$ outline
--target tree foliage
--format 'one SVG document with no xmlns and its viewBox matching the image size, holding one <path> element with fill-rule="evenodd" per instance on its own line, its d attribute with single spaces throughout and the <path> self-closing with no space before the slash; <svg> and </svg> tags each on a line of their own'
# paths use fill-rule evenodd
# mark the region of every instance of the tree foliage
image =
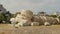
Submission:
<svg viewBox="0 0 60 34">
<path fill-rule="evenodd" d="M 3 14 L 0 14 L 0 22 L 4 21 L 5 19 L 5 18 Z"/>
<path fill-rule="evenodd" d="M 52 17 L 56 18 L 58 16 L 56 15 L 50 15 L 50 17 Z"/>
<path fill-rule="evenodd" d="M 6 21 L 6 23 L 10 23 L 10 18 L 14 16 L 8 11 L 5 13 L 0 13 L 0 23 L 3 23 L 3 21 Z"/>
<path fill-rule="evenodd" d="M 60 19 L 60 15 L 58 18 Z"/>
</svg>

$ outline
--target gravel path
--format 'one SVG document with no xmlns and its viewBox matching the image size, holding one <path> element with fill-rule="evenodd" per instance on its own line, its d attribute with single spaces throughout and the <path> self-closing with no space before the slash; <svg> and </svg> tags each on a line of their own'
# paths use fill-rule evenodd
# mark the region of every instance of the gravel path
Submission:
<svg viewBox="0 0 60 34">
<path fill-rule="evenodd" d="M 4 27 L 3 29 L 1 26 L 0 30 L 0 34 L 60 34 L 60 25 L 54 25 L 52 26 L 29 26 L 17 28 L 11 28 L 13 27 L 8 28 Z"/>
</svg>

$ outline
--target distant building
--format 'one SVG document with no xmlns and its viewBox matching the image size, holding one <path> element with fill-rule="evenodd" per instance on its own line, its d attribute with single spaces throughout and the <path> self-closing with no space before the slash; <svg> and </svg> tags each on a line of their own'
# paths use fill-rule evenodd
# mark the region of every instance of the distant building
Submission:
<svg viewBox="0 0 60 34">
<path fill-rule="evenodd" d="M 0 13 L 5 13 L 7 10 L 3 7 L 4 6 L 0 4 Z"/>
<path fill-rule="evenodd" d="M 46 12 L 39 12 L 38 15 L 43 16 L 47 15 L 46 14 Z"/>
</svg>

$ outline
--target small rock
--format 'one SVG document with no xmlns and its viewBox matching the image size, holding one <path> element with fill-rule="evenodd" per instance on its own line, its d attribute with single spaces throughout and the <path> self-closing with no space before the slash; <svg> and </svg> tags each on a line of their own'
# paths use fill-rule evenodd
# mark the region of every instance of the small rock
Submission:
<svg viewBox="0 0 60 34">
<path fill-rule="evenodd" d="M 49 26 L 51 24 L 49 22 L 45 22 L 44 24 L 45 26 Z"/>
<path fill-rule="evenodd" d="M 33 22 L 32 21 L 31 26 L 39 26 L 39 23 L 37 22 Z"/>
</svg>

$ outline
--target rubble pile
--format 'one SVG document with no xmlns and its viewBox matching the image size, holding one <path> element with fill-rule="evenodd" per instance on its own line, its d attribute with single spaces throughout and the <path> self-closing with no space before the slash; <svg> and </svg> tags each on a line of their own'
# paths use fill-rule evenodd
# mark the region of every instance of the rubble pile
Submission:
<svg viewBox="0 0 60 34">
<path fill-rule="evenodd" d="M 56 24 L 60 22 L 58 18 L 49 17 L 45 16 L 34 16 L 32 11 L 28 10 L 23 10 L 22 9 L 21 14 L 17 14 L 17 16 L 15 18 L 15 22 L 19 22 L 16 24 L 17 27 L 22 26 L 30 26 L 28 25 L 35 26 L 43 25 L 47 26 L 52 24 Z"/>
</svg>

